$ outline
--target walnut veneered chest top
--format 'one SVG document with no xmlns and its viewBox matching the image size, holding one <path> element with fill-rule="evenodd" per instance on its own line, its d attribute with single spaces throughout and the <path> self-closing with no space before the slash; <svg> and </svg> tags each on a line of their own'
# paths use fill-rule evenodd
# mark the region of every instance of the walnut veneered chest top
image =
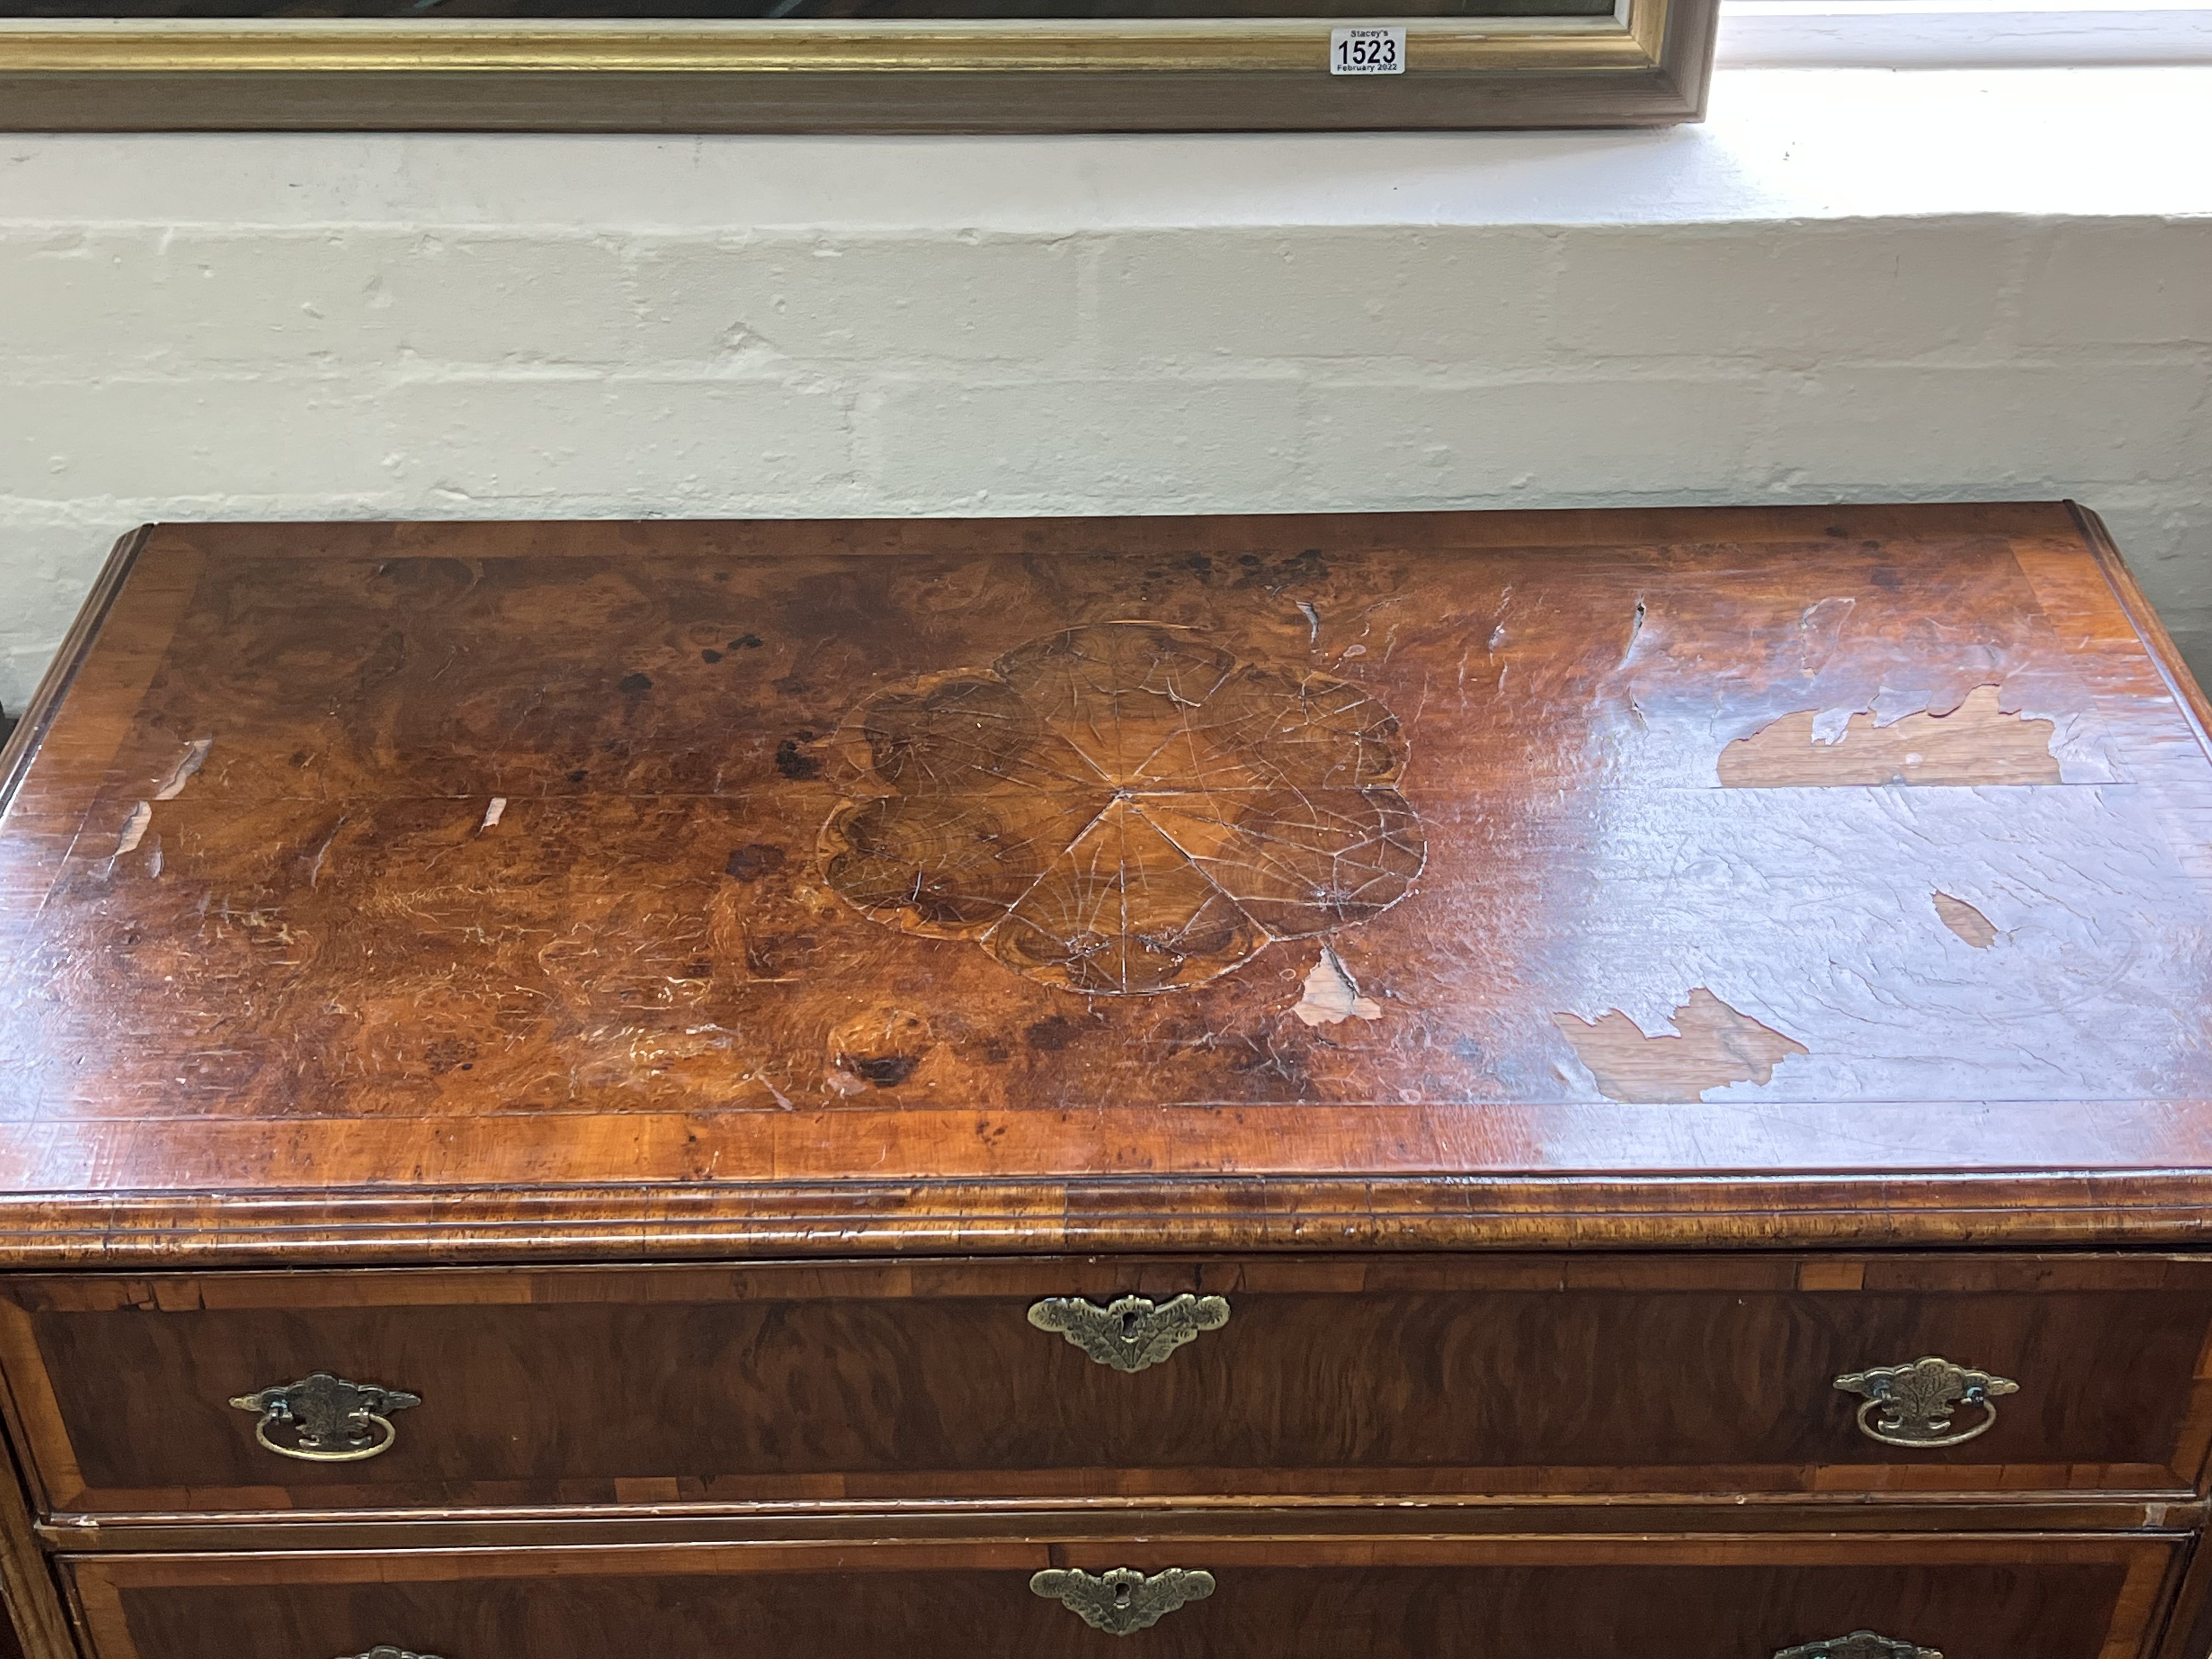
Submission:
<svg viewBox="0 0 2212 1659">
<path fill-rule="evenodd" d="M 2212 777 L 2203 702 L 2094 520 L 2063 504 L 1215 519 L 156 526 L 126 538 L 0 767 L 0 1372 L 19 1482 L 0 1481 L 0 1576 L 29 1659 L 722 1659 L 730 1652 L 1325 1659 L 2203 1659 L 2212 1645 L 2203 1480 L 2211 1435 Z"/>
</svg>

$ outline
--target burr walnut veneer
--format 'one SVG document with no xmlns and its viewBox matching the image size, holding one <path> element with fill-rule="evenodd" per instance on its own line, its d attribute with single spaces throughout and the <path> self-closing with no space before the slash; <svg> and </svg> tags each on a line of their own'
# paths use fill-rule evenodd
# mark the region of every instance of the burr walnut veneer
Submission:
<svg viewBox="0 0 2212 1659">
<path fill-rule="evenodd" d="M 2201 1547 L 2211 1434 L 2212 776 L 2203 702 L 2094 519 L 2064 505 L 1097 521 L 157 526 L 127 538 L 0 765 L 0 1376 L 14 1476 L 0 1472 L 0 1574 L 27 1659 L 477 1659 L 1112 1654 L 1196 1659 L 2207 1659 L 2212 1559 Z"/>
</svg>

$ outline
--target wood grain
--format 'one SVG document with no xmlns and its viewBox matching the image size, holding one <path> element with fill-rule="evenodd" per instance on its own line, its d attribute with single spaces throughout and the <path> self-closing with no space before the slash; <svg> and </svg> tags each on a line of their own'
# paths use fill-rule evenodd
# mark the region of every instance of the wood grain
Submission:
<svg viewBox="0 0 2212 1659">
<path fill-rule="evenodd" d="M 2160 1659 L 2203 1659 L 2212 1651 L 2212 1553 L 2203 1549 L 2201 1539 L 2190 1551 L 2184 1570 L 2177 1573 L 2173 1597 L 2156 1650 Z"/>
<path fill-rule="evenodd" d="M 2155 1595 L 2176 1553 L 2173 1539 L 1972 1538 L 1653 1540 L 1554 1539 L 1316 1543 L 1230 1538 L 1059 1544 L 1044 1538 L 951 1546 L 854 1546 L 269 1557 L 77 1558 L 70 1564 L 101 1659 L 213 1659 L 238 1651 L 353 1653 L 381 1641 L 476 1659 L 592 1654 L 635 1646 L 691 1654 L 765 1648 L 808 1659 L 896 1644 L 921 1653 L 1106 1651 L 1106 1641 L 1028 1589 L 1030 1573 L 1045 1565 L 1206 1566 L 1219 1587 L 1142 1634 L 1147 1654 L 1405 1658 L 1470 1651 L 1635 1652 L 1667 1659 L 1765 1654 L 1869 1624 L 1952 1653 L 2033 1652 L 2041 1659 L 2132 1659 L 2151 1634 L 2142 1588 Z"/>
<path fill-rule="evenodd" d="M 37 1528 L 43 1546 L 61 1554 L 473 1548 L 490 1545 L 519 1549 L 663 1544 L 745 1544 L 780 1541 L 939 1542 L 1048 1530 L 1064 1540 L 1123 1539 L 1138 1528 L 1151 1540 L 1218 1537 L 1225 1529 L 1300 1539 L 1613 1534 L 1630 1525 L 1642 1536 L 1909 1534 L 2175 1532 L 2203 1526 L 2203 1504 L 2014 1492 L 1998 1501 L 1965 1501 L 1947 1494 L 1892 1495 L 1876 1504 L 1853 1494 L 1740 1494 L 1725 1501 L 1621 1494 L 1486 1497 L 1431 1493 L 1377 1504 L 1371 1495 L 1230 1495 L 1012 1501 L 973 1497 L 960 1500 L 798 1499 L 736 1508 L 669 1501 L 622 1509 L 581 1504 L 549 1508 L 191 1512 L 75 1515 Z"/>
<path fill-rule="evenodd" d="M 1037 1566 L 1205 1565 L 1220 1586 L 1145 1636 L 1175 1654 L 1765 1653 L 1869 1626 L 1967 1658 L 2206 1659 L 2205 1467 L 2212 1445 L 2212 765 L 2204 704 L 2098 526 L 2063 505 L 1598 514 L 878 523 L 167 526 L 129 539 L 0 776 L 0 1401 L 29 1504 L 0 1510 L 0 1568 L 33 1659 L 72 1659 L 40 1551 L 54 1552 L 96 1659 L 356 1654 L 380 1641 L 462 1659 L 626 1651 L 1051 1651 L 1102 1640 L 1026 1589 Z M 382 1457 L 320 1467 L 268 1454 L 229 1398 L 322 1370 L 421 1394 Z M 1911 1451 L 1867 1440 L 1835 1376 L 1933 1352 L 2018 1381 L 1985 1437 Z M 1231 1319 L 1150 1371 L 1114 1373 L 1024 1317 L 1038 1297 L 1224 1295 Z"/>
<path fill-rule="evenodd" d="M 79 1651 L 59 1592 L 53 1565 L 36 1534 L 27 1499 L 27 1480 L 12 1458 L 0 1459 L 0 1659 L 78 1659 Z"/>
<path fill-rule="evenodd" d="M 2197 1493 L 2212 1414 L 2212 1389 L 2197 1374 L 2212 1334 L 2212 1262 L 2197 1259 L 1863 1259 L 1856 1287 L 1825 1288 L 1838 1261 L 1803 1258 L 1425 1258 L 1070 1261 L 162 1278 L 21 1278 L 5 1284 L 0 1350 L 49 1508 L 76 1513 L 763 1505 L 798 1502 L 1070 1501 L 1420 1493 L 1434 1497 L 1788 1494 L 1886 1503 L 1925 1497 Z M 1859 1434 L 1836 1375 L 1936 1353 L 2021 1382 L 1986 1435 L 1953 1449 L 1898 1449 Z M 322 1370 L 419 1394 L 392 1451 L 362 1464 L 307 1464 L 263 1450 L 230 1398 Z M 1099 1366 L 1024 1317 L 1039 1296 L 1224 1294 L 1233 1317 L 1152 1370 L 1128 1376 Z"/>
<path fill-rule="evenodd" d="M 2212 1144 L 2204 1006 L 2212 772 L 2174 665 L 2106 546 L 2059 506 L 1211 520 L 171 527 L 149 533 L 57 683 L 0 826 L 0 1259 L 31 1267 L 131 1261 L 399 1260 L 429 1239 L 450 1258 L 1064 1249 L 2196 1240 Z M 1085 854 L 1047 969 L 873 914 L 947 858 L 945 826 L 857 903 L 822 836 L 890 790 L 866 735 L 883 710 L 1072 630 L 1138 625 L 1389 718 L 1379 781 L 1419 820 L 1422 860 L 1392 899 L 1318 937 L 1291 919 L 1362 891 L 1340 844 L 1244 814 L 1275 726 L 1161 702 L 1183 809 L 1105 795 L 1128 823 L 1111 852 L 1078 825 L 1052 855 Z M 1789 719 L 1932 720 L 1990 685 L 2060 782 L 1723 788 L 1728 749 Z M 1735 1077 L 1607 1091 L 1567 1032 L 1614 1018 L 1666 1043 L 1670 1013 L 1709 998 L 1782 1041 Z M 1296 1013 L 1326 949 L 1376 1016 L 1314 1024 Z M 1104 995 L 1068 988 L 1097 938 L 1160 994 Z M 1249 934 L 1209 931 L 1206 892 L 1239 889 Z M 1946 925 L 1938 893 L 1984 916 L 1986 947 Z"/>
</svg>

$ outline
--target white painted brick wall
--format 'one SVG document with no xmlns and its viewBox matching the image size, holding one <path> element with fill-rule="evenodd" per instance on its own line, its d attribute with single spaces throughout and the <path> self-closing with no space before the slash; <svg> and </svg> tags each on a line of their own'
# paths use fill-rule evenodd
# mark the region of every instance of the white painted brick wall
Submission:
<svg viewBox="0 0 2212 1659">
<path fill-rule="evenodd" d="M 20 707 L 116 533 L 152 518 L 1069 513 L 2076 495 L 2104 512 L 2201 669 L 2212 669 L 2212 71 L 2171 70 L 1987 76 L 1740 73 L 1725 78 L 1709 126 L 1655 135 L 963 141 L 234 137 L 0 139 L 0 698 Z"/>
</svg>

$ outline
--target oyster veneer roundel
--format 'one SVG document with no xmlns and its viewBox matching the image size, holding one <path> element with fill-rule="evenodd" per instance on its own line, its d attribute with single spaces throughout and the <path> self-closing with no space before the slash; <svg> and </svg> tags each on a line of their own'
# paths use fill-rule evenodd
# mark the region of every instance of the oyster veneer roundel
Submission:
<svg viewBox="0 0 2212 1659">
<path fill-rule="evenodd" d="M 1009 969 L 1044 983 L 1092 995 L 1157 993 L 1196 986 L 1241 965 L 1272 940 L 1321 936 L 1371 918 L 1405 896 L 1425 860 L 1419 818 L 1397 788 L 1406 750 L 1392 713 L 1355 685 L 1322 674 L 1291 674 L 1241 661 L 1192 631 L 1142 621 L 1078 626 L 1019 646 L 988 667 L 933 673 L 878 693 L 848 714 L 835 741 L 860 778 L 823 830 L 822 856 L 829 884 L 874 921 L 921 935 L 975 940 Z"/>
</svg>

